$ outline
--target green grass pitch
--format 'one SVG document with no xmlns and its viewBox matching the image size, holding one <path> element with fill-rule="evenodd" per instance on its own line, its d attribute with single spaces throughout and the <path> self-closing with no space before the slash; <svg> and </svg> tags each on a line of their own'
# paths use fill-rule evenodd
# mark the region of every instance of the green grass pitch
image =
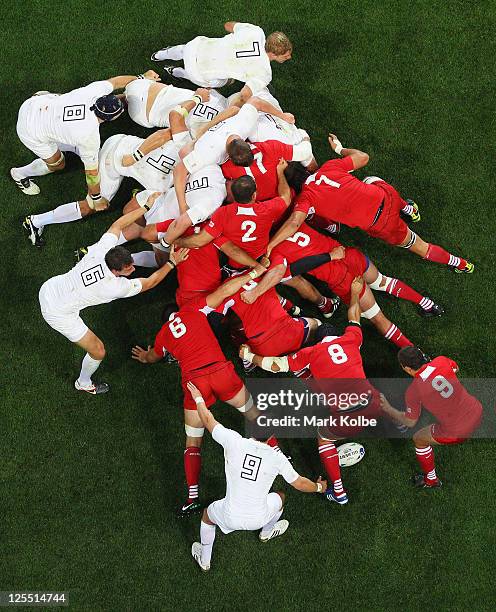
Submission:
<svg viewBox="0 0 496 612">
<path fill-rule="evenodd" d="M 20 193 L 8 176 L 10 166 L 28 163 L 33 157 L 17 139 L 15 128 L 18 106 L 36 90 L 66 91 L 92 81 L 120 74 L 135 74 L 151 67 L 150 53 L 163 45 L 185 42 L 198 34 L 221 36 L 224 21 L 236 19 L 287 32 L 294 44 L 293 61 L 273 67 L 273 83 L 280 102 L 311 135 L 318 160 L 328 159 L 326 132 L 333 131 L 347 144 L 369 152 L 371 161 L 365 173 L 383 177 L 422 205 L 421 235 L 473 260 L 477 270 L 472 276 L 458 275 L 361 235 L 344 232 L 342 241 L 362 247 L 383 271 L 408 281 L 446 306 L 446 316 L 438 320 L 421 320 L 411 305 L 379 298 L 389 316 L 428 352 L 455 357 L 464 377 L 494 377 L 494 214 L 494 43 L 495 3 L 485 2 L 372 1 L 266 2 L 190 1 L 171 3 L 156 0 L 109 2 L 28 0 L 2 3 L 1 125 L 2 129 L 1 283 L 0 540 L 0 590 L 67 590 L 74 610 L 315 610 L 343 607 L 370 610 L 494 610 L 495 444 L 491 441 L 472 441 L 464 446 L 436 449 L 438 469 L 447 486 L 433 494 L 410 490 L 407 480 L 415 466 L 412 444 L 406 441 L 368 441 L 366 460 L 342 474 L 352 499 L 346 508 L 331 505 L 314 496 L 289 492 L 286 516 L 292 525 L 286 536 L 263 547 L 251 532 L 217 537 L 211 573 L 202 576 L 190 557 L 190 547 L 198 532 L 198 517 L 178 522 L 172 512 L 184 495 L 182 463 L 183 433 L 179 380 L 175 366 L 145 366 L 129 359 L 132 344 L 152 342 L 162 304 L 172 296 L 173 285 L 167 282 L 149 294 L 85 311 L 84 319 L 105 342 L 108 356 L 98 375 L 113 386 L 105 397 L 84 397 L 72 388 L 83 354 L 42 322 L 36 297 L 45 279 L 70 269 L 74 247 L 94 242 L 119 214 L 133 184 L 125 183 L 110 212 L 79 223 L 47 227 L 45 248 L 37 252 L 22 235 L 21 217 L 77 199 L 85 191 L 81 168 L 74 161 L 62 175 L 40 178 L 41 195 L 32 199 Z M 363 353 L 370 376 L 399 376 L 394 348 L 367 329 Z M 209 499 L 223 495 L 223 457 L 218 446 L 208 438 L 204 446 L 203 494 Z M 285 441 L 299 471 L 315 477 L 321 470 L 313 441 Z M 118 132 L 146 133 L 127 118 L 101 128 L 102 138 Z M 241 429 L 241 420 L 222 405 L 215 412 L 225 424 Z"/>
</svg>

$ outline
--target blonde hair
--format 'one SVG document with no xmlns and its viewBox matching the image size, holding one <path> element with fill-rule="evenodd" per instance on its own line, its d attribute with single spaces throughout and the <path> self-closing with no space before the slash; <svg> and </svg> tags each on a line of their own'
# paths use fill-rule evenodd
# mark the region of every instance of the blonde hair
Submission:
<svg viewBox="0 0 496 612">
<path fill-rule="evenodd" d="M 283 55 L 288 52 L 292 52 L 293 47 L 288 37 L 282 32 L 273 32 L 267 37 L 265 47 L 266 51 L 272 53 L 277 56 Z"/>
</svg>

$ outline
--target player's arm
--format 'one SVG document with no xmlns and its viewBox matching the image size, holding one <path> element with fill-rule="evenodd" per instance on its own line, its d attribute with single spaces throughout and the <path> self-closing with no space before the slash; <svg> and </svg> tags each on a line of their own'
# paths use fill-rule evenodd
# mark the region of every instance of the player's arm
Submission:
<svg viewBox="0 0 496 612">
<path fill-rule="evenodd" d="M 187 382 L 187 387 L 190 392 L 192 397 L 195 402 L 197 407 L 197 411 L 200 418 L 204 427 L 211 433 L 215 426 L 219 424 L 209 409 L 208 409 L 200 392 L 194 384 L 190 381 Z"/>
<path fill-rule="evenodd" d="M 161 81 L 160 76 L 156 72 L 152 70 L 148 70 L 148 71 L 138 76 L 125 75 L 113 77 L 109 78 L 108 80 L 111 84 L 113 88 L 113 91 L 122 89 L 126 87 L 131 82 L 140 78 L 143 78 L 155 81 Z"/>
<path fill-rule="evenodd" d="M 291 276 L 295 277 L 306 273 L 322 265 L 331 261 L 342 259 L 345 257 L 345 248 L 341 245 L 334 248 L 331 252 L 307 256 L 293 262 L 290 267 Z"/>
<path fill-rule="evenodd" d="M 136 344 L 131 350 L 132 358 L 142 363 L 148 364 L 151 363 L 155 363 L 161 360 L 163 358 L 157 354 L 153 347 L 149 346 L 146 350 Z"/>
<path fill-rule="evenodd" d="M 351 285 L 351 296 L 350 303 L 348 309 L 348 318 L 349 322 L 360 324 L 361 310 L 359 302 L 361 293 L 363 289 L 364 283 L 363 277 L 355 277 Z"/>
<path fill-rule="evenodd" d="M 300 227 L 306 219 L 307 213 L 302 211 L 294 211 L 286 221 L 271 239 L 267 248 L 267 255 L 270 256 L 272 249 L 285 240 L 293 235 Z"/>
<path fill-rule="evenodd" d="M 179 249 L 176 252 L 172 246 L 171 249 L 168 261 L 160 268 L 153 273 L 148 277 L 139 279 L 142 286 L 141 293 L 152 289 L 156 286 L 173 270 L 182 262 L 186 260 L 190 249 Z"/>
<path fill-rule="evenodd" d="M 284 263 L 281 263 L 268 270 L 256 287 L 251 290 L 243 292 L 240 297 L 243 302 L 249 304 L 253 303 L 262 295 L 270 289 L 274 287 L 281 282 L 285 275 L 287 267 Z"/>
<path fill-rule="evenodd" d="M 180 214 L 184 214 L 187 210 L 187 204 L 185 194 L 186 184 L 189 173 L 182 159 L 175 165 L 174 171 L 173 169 L 174 187 L 178 203 Z"/>
<path fill-rule="evenodd" d="M 239 247 L 232 242 L 228 241 L 223 244 L 220 248 L 221 251 L 231 259 L 236 262 L 242 266 L 251 267 L 253 268 L 257 266 L 259 262 L 252 257 Z"/>
<path fill-rule="evenodd" d="M 276 168 L 278 180 L 278 194 L 284 201 L 287 208 L 291 202 L 291 191 L 284 173 L 288 166 L 288 162 L 283 158 L 281 158 Z"/>
<path fill-rule="evenodd" d="M 306 493 L 325 493 L 327 486 L 327 481 L 322 479 L 320 475 L 316 482 L 302 476 L 298 476 L 296 480 L 290 483 L 292 487 L 299 491 Z"/>
<path fill-rule="evenodd" d="M 227 299 L 239 291 L 247 283 L 265 273 L 266 268 L 257 262 L 257 266 L 247 273 L 233 278 L 225 282 L 215 291 L 207 296 L 206 301 L 207 306 L 213 309 L 215 309 Z"/>
<path fill-rule="evenodd" d="M 235 25 L 239 22 L 231 21 L 229 21 L 224 24 L 224 28 L 228 33 L 232 33 L 234 30 Z"/>
<path fill-rule="evenodd" d="M 273 356 L 265 357 L 252 353 L 248 345 L 242 344 L 239 350 L 239 355 L 241 359 L 248 361 L 265 370 L 266 371 L 275 373 L 282 372 L 289 372 L 289 365 L 287 356 Z"/>
<path fill-rule="evenodd" d="M 210 121 L 205 123 L 199 127 L 196 131 L 196 141 L 211 128 L 219 123 L 228 119 L 234 116 L 239 112 L 240 108 L 236 105 L 232 105 L 227 108 L 221 111 Z"/>
<path fill-rule="evenodd" d="M 295 117 L 290 113 L 281 111 L 271 103 L 256 96 L 253 96 L 246 100 L 246 102 L 252 105 L 260 112 L 266 113 L 279 118 L 291 124 L 295 124 Z M 250 89 L 246 84 L 241 91 L 241 95 L 244 100 L 245 98 L 243 92 L 246 88 Z"/>
<path fill-rule="evenodd" d="M 161 194 L 160 192 L 153 192 L 144 203 L 140 203 L 136 200 L 139 203 L 140 207 L 122 216 L 115 221 L 114 222 L 107 231 L 107 233 L 111 233 L 119 237 L 121 232 L 144 215 L 146 211 L 149 211 L 155 201 Z"/>
<path fill-rule="evenodd" d="M 182 214 L 170 224 L 164 237 L 163 242 L 170 245 L 174 243 L 177 243 L 177 239 L 181 237 L 184 233 L 192 224 L 191 219 L 187 212 Z"/>
<path fill-rule="evenodd" d="M 338 138 L 333 134 L 329 134 L 328 140 L 332 150 L 339 155 L 346 157 L 351 157 L 353 162 L 353 166 L 355 170 L 366 166 L 369 160 L 369 155 L 366 153 L 356 149 L 348 148 L 344 148 Z"/>
<path fill-rule="evenodd" d="M 137 162 L 149 153 L 162 146 L 173 138 L 170 128 L 165 129 L 157 130 L 145 139 L 137 149 L 131 154 L 123 156 L 121 162 L 124 167 L 129 167 Z"/>
<path fill-rule="evenodd" d="M 177 238 L 175 241 L 175 244 L 181 247 L 190 248 L 199 248 L 208 244 L 215 239 L 213 235 L 209 234 L 204 228 L 200 233 L 190 236 Z"/>
<path fill-rule="evenodd" d="M 418 422 L 418 418 L 416 419 L 409 418 L 404 411 L 398 410 L 392 406 L 383 394 L 381 394 L 381 408 L 384 413 L 394 421 L 399 424 L 411 428 L 415 426 Z"/>
</svg>

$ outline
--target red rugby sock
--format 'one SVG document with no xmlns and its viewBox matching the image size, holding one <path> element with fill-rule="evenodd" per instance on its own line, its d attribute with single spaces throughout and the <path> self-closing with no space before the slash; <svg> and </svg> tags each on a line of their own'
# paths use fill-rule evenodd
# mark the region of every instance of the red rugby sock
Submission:
<svg viewBox="0 0 496 612">
<path fill-rule="evenodd" d="M 201 449 L 198 447 L 192 446 L 186 448 L 184 452 L 184 468 L 188 490 L 188 503 L 198 498 L 199 492 L 199 479 L 201 468 Z"/>
</svg>

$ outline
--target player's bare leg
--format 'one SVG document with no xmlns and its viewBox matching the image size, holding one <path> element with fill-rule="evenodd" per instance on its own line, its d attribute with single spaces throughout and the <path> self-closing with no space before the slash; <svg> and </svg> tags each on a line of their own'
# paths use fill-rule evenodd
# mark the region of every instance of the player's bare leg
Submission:
<svg viewBox="0 0 496 612">
<path fill-rule="evenodd" d="M 196 410 L 184 410 L 184 417 L 186 438 L 184 456 L 184 468 L 188 491 L 187 499 L 185 503 L 178 512 L 178 517 L 184 517 L 200 511 L 201 507 L 199 500 L 199 478 L 201 470 L 201 446 L 203 438 L 204 429 L 200 418 Z"/>
<path fill-rule="evenodd" d="M 374 264 L 370 261 L 369 266 L 363 276 L 364 279 L 371 289 L 386 292 L 395 297 L 406 300 L 418 305 L 420 314 L 425 317 L 440 316 L 444 313 L 444 309 L 440 306 L 434 303 L 429 297 L 423 296 L 408 285 L 399 279 L 386 276 L 380 273 Z"/>
<path fill-rule="evenodd" d="M 281 505 L 280 509 L 267 524 L 263 526 L 259 534 L 259 538 L 261 542 L 265 543 L 274 538 L 284 534 L 287 530 L 289 526 L 289 522 L 286 520 L 279 520 L 283 514 L 285 498 L 285 494 L 280 491 L 276 491 L 277 495 L 281 498 Z"/>
<path fill-rule="evenodd" d="M 370 320 L 379 332 L 379 333 L 399 347 L 409 346 L 413 344 L 402 332 L 401 330 L 386 317 L 378 305 L 372 292 L 368 286 L 366 286 L 364 294 L 360 299 L 360 307 L 362 311 L 361 316 Z"/>
<path fill-rule="evenodd" d="M 80 374 L 78 378 L 75 382 L 75 389 L 96 395 L 105 393 L 109 391 L 109 385 L 106 383 L 96 383 L 92 381 L 92 376 L 97 370 L 105 356 L 105 348 L 103 342 L 89 329 L 84 336 L 76 344 L 85 350 L 86 354 L 83 359 Z"/>
<path fill-rule="evenodd" d="M 415 449 L 416 457 L 422 471 L 422 473 L 416 474 L 413 478 L 413 483 L 416 487 L 427 488 L 434 488 L 441 487 L 442 483 L 437 476 L 435 468 L 433 446 L 438 444 L 432 436 L 431 427 L 430 425 L 415 432 L 413 436 L 413 441 L 415 445 Z"/>
<path fill-rule="evenodd" d="M 301 276 L 296 276 L 285 282 L 284 284 L 294 288 L 302 298 L 316 305 L 319 309 L 325 318 L 331 318 L 339 306 L 340 302 L 339 298 L 331 298 L 324 296 L 307 280 Z"/>
<path fill-rule="evenodd" d="M 212 552 L 216 534 L 216 525 L 210 520 L 207 508 L 205 508 L 203 512 L 200 527 L 200 542 L 193 543 L 191 551 L 193 557 L 203 571 L 208 571 L 210 568 Z"/>
<path fill-rule="evenodd" d="M 441 247 L 437 245 L 426 242 L 409 229 L 407 236 L 404 242 L 398 246 L 405 248 L 427 260 L 446 265 L 451 268 L 460 273 L 472 273 L 474 270 L 474 265 L 465 259 L 451 254 Z"/>
<path fill-rule="evenodd" d="M 11 168 L 10 173 L 17 186 L 27 195 L 36 195 L 40 193 L 40 189 L 29 177 L 40 176 L 65 169 L 65 157 L 59 149 L 53 155 L 46 159 L 37 158 L 29 164 L 25 166 Z"/>
<path fill-rule="evenodd" d="M 336 439 L 330 439 L 320 432 L 317 438 L 320 458 L 325 470 L 329 481 L 332 482 L 332 487 L 329 487 L 325 494 L 327 499 L 342 505 L 346 504 L 348 500 L 347 494 L 342 484 L 338 453 L 335 444 Z"/>
</svg>

